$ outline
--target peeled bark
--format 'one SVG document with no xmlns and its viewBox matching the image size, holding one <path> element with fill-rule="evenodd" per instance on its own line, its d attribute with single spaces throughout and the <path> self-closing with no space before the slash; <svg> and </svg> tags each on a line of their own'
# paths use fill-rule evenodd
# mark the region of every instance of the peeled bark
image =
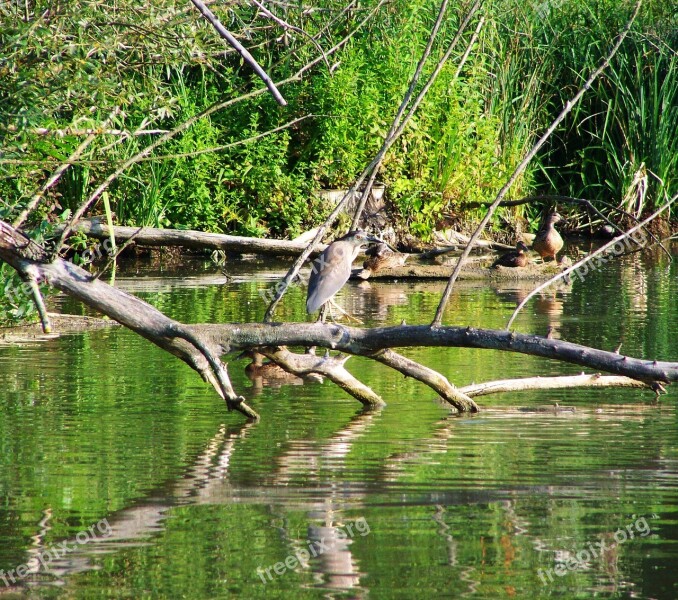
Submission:
<svg viewBox="0 0 678 600">
<path fill-rule="evenodd" d="M 124 242 L 132 238 L 137 245 L 150 247 L 179 246 L 187 248 L 229 251 L 245 254 L 265 254 L 279 256 L 298 256 L 308 245 L 304 242 L 235 236 L 190 230 L 162 229 L 146 227 L 113 226 L 112 232 L 117 242 Z M 111 238 L 111 229 L 100 218 L 84 219 L 73 226 L 73 231 L 85 234 L 96 239 L 107 240 Z M 325 245 L 321 244 L 316 248 L 316 255 L 324 250 Z"/>
</svg>

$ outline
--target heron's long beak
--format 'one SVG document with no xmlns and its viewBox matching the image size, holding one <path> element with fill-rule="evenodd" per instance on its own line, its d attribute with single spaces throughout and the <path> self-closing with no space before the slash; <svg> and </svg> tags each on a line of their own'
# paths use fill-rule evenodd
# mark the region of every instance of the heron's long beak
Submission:
<svg viewBox="0 0 678 600">
<path fill-rule="evenodd" d="M 387 246 L 392 252 L 398 252 L 392 246 L 383 240 L 375 237 L 373 236 L 366 236 L 366 240 L 373 243 L 383 244 Z"/>
</svg>

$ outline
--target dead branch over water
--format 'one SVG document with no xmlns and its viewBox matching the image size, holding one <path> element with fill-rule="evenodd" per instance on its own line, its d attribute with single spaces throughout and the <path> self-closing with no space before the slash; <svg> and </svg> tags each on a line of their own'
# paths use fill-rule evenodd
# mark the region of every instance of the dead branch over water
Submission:
<svg viewBox="0 0 678 600">
<path fill-rule="evenodd" d="M 188 364 L 223 397 L 228 407 L 255 421 L 259 416 L 232 387 L 223 356 L 233 351 L 255 349 L 290 373 L 300 375 L 314 374 L 326 377 L 369 408 L 384 404 L 382 397 L 344 369 L 349 355 L 360 355 L 381 363 L 426 385 L 459 411 L 478 411 L 473 397 L 499 391 L 612 386 L 648 387 L 660 394 L 664 385 L 678 380 L 678 363 L 647 360 L 541 336 L 474 328 L 441 326 L 442 315 L 458 273 L 484 227 L 516 178 L 609 62 L 623 40 L 637 14 L 640 2 L 610 52 L 530 151 L 501 190 L 463 252 L 448 284 L 432 324 L 362 329 L 335 324 L 311 323 L 269 323 L 276 305 L 306 259 L 318 250 L 320 238 L 363 182 L 368 181 L 362 200 L 366 198 L 382 159 L 406 125 L 481 4 L 478 0 L 465 16 L 453 41 L 414 100 L 410 101 L 437 32 L 436 24 L 399 110 L 379 151 L 309 244 L 187 232 L 115 227 L 115 237 L 152 245 L 174 244 L 190 247 L 210 247 L 241 252 L 269 252 L 299 257 L 285 279 L 283 288 L 268 309 L 265 323 L 184 325 L 168 317 L 142 300 L 100 281 L 81 268 L 52 255 L 10 225 L 0 220 L 0 258 L 9 264 L 28 282 L 46 329 L 50 326 L 37 283 L 45 282 L 115 320 Z M 440 373 L 392 350 L 417 346 L 474 348 L 521 353 L 575 364 L 595 370 L 597 374 L 558 378 L 538 378 L 491 382 L 458 389 Z M 115 169 L 75 212 L 73 219 L 60 233 L 56 254 L 71 230 L 77 227 L 92 236 L 108 238 L 110 230 L 97 221 L 77 222 L 113 181 L 131 166 L 146 159 L 156 147 L 190 127 L 195 121 L 229 105 L 264 92 L 266 88 L 214 105 L 162 135 Z M 306 71 L 342 46 L 354 32 L 279 85 L 298 80 Z M 289 347 L 307 348 L 313 346 L 346 353 L 339 356 L 292 352 Z M 87 139 L 47 182 L 53 184 L 91 140 Z M 484 20 L 480 19 L 461 61 L 469 54 Z M 28 210 L 37 207 L 45 190 L 35 196 Z M 448 4 L 442 1 L 437 24 L 441 23 Z M 354 217 L 355 224 L 360 219 L 361 201 Z M 600 376 L 597 371 L 605 371 L 615 376 Z M 370 15 L 384 4 L 385 0 L 377 4 Z M 357 26 L 363 27 L 369 15 Z"/>
<path fill-rule="evenodd" d="M 612 352 L 539 336 L 492 330 L 459 327 L 401 326 L 363 329 L 334 324 L 312 323 L 268 323 L 184 325 L 166 316 L 146 302 L 96 279 L 80 267 L 59 259 L 50 262 L 46 251 L 9 225 L 0 221 L 0 257 L 28 279 L 45 282 L 112 318 L 187 363 L 212 385 L 229 407 L 252 419 L 258 418 L 257 414 L 231 386 L 226 367 L 220 357 L 232 351 L 256 348 L 288 371 L 299 374 L 316 373 L 329 378 L 364 404 L 375 407 L 384 401 L 367 386 L 344 370 L 345 358 L 323 357 L 292 353 L 286 348 L 316 346 L 374 359 L 426 384 L 460 411 L 477 410 L 477 406 L 464 390 L 458 390 L 440 373 L 393 352 L 392 348 L 423 346 L 480 348 L 514 352 L 558 360 L 631 378 L 646 383 L 661 392 L 663 385 L 678 380 L 678 363 L 652 361 L 628 357 Z"/>
</svg>

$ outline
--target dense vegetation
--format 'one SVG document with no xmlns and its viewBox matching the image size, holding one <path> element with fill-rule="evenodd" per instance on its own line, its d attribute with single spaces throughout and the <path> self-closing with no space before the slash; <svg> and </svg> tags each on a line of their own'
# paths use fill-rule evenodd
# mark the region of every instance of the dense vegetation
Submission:
<svg viewBox="0 0 678 600">
<path fill-rule="evenodd" d="M 120 223 L 198 229 L 251 235 L 292 236 L 321 220 L 328 210 L 316 191 L 349 185 L 377 151 L 401 100 L 439 8 L 428 0 L 391 0 L 377 8 L 377 0 L 349 5 L 332 0 L 306 5 L 272 4 L 268 7 L 296 28 L 285 28 L 268 18 L 253 4 L 214 3 L 211 8 L 241 40 L 276 82 L 285 80 L 354 31 L 347 44 L 280 89 L 290 104 L 280 108 L 267 93 L 248 94 L 263 87 L 250 68 L 219 37 L 188 1 L 151 0 L 142 7 L 132 1 L 60 3 L 41 0 L 0 6 L 0 218 L 13 220 L 41 188 L 56 167 L 85 142 L 83 153 L 41 200 L 30 221 L 41 229 L 64 218 L 114 170 L 162 134 L 207 110 L 211 111 L 115 179 L 106 195 Z M 485 26 L 459 78 L 455 80 L 456 65 L 475 23 L 386 160 L 379 177 L 387 184 L 389 202 L 402 223 L 425 239 L 447 217 L 458 217 L 464 201 L 489 201 L 530 146 L 601 59 L 632 11 L 630 3 L 607 0 L 524 2 L 493 0 L 484 5 Z M 515 199 L 531 193 L 571 195 L 621 205 L 638 214 L 675 193 L 678 158 L 678 17 L 669 3 L 652 0 L 644 5 L 631 33 L 611 65 L 510 192 Z M 467 5 L 454 1 L 427 69 L 443 54 Z M 515 210 L 536 213 L 538 206 L 532 206 Z"/>
<path fill-rule="evenodd" d="M 375 153 L 405 90 L 435 17 L 437 5 L 421 0 L 393 0 L 381 7 L 344 48 L 297 81 L 281 88 L 290 105 L 280 109 L 266 93 L 235 103 L 208 116 L 154 151 L 153 157 L 169 157 L 137 164 L 112 186 L 109 199 L 123 223 L 194 228 L 257 235 L 291 236 L 321 218 L 325 207 L 313 199 L 318 188 L 347 186 Z M 1 8 L 0 115 L 2 126 L 2 216 L 9 217 L 33 195 L 55 167 L 83 141 L 82 130 L 92 127 L 126 130 L 171 129 L 211 105 L 233 99 L 262 85 L 233 51 L 223 55 L 224 44 L 189 3 L 156 0 L 141 11 L 134 2 L 32 3 Z M 454 59 L 442 74 L 404 136 L 390 154 L 381 173 L 396 211 L 423 236 L 463 201 L 491 200 L 508 173 L 601 57 L 630 14 L 630 4 L 604 0 L 556 1 L 540 3 L 490 2 L 484 8 L 487 19 L 478 44 L 456 84 Z M 678 20 L 669 3 L 654 1 L 644 6 L 632 33 L 609 69 L 513 192 L 515 198 L 530 192 L 555 193 L 605 200 L 636 210 L 659 203 L 676 188 L 678 109 Z M 212 8 L 241 38 L 276 82 L 288 77 L 319 54 L 306 36 L 273 23 L 252 6 L 223 4 Z M 156 134 L 130 137 L 100 135 L 87 147 L 80 162 L 68 170 L 42 206 L 42 216 L 77 206 L 113 168 L 145 146 Z M 324 0 L 314 8 L 280 8 L 280 17 L 318 38 L 318 44 L 326 50 L 356 27 L 375 3 L 371 0 L 343 13 L 344 3 Z M 239 141 L 308 115 L 295 125 L 252 142 L 214 152 L 198 152 Z M 457 27 L 456 15 L 448 24 L 436 51 L 440 54 Z M 62 135 L 36 133 L 37 128 L 62 131 Z M 457 1 L 453 15 L 461 14 L 463 4 Z"/>
</svg>

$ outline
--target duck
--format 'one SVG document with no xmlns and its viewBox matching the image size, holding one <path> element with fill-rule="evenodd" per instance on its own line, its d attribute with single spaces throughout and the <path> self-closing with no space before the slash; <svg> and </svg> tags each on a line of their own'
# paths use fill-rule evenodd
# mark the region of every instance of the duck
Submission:
<svg viewBox="0 0 678 600">
<path fill-rule="evenodd" d="M 562 248 L 564 243 L 562 237 L 555 228 L 555 224 L 560 222 L 564 219 L 556 212 L 550 212 L 547 216 L 536 235 L 531 248 L 536 251 L 544 260 L 551 259 L 557 262 L 557 254 Z"/>
<path fill-rule="evenodd" d="M 519 240 L 516 245 L 516 250 L 511 251 L 504 254 L 497 258 L 492 265 L 492 268 L 496 268 L 500 266 L 509 267 L 523 267 L 530 263 L 530 257 L 525 253 L 529 250 L 526 244 L 521 240 Z"/>
<path fill-rule="evenodd" d="M 383 269 L 394 268 L 402 266 L 405 262 L 408 255 L 395 252 L 385 243 L 380 243 L 368 249 L 365 253 L 368 257 L 363 264 L 363 269 L 357 273 L 357 277 L 364 280 L 368 279 L 372 275 Z"/>
<path fill-rule="evenodd" d="M 296 379 L 297 376 L 284 370 L 282 367 L 271 361 L 264 362 L 264 355 L 253 350 L 247 350 L 241 355 L 249 358 L 253 361 L 245 367 L 245 373 L 251 378 L 261 377 L 265 379 Z"/>
</svg>

